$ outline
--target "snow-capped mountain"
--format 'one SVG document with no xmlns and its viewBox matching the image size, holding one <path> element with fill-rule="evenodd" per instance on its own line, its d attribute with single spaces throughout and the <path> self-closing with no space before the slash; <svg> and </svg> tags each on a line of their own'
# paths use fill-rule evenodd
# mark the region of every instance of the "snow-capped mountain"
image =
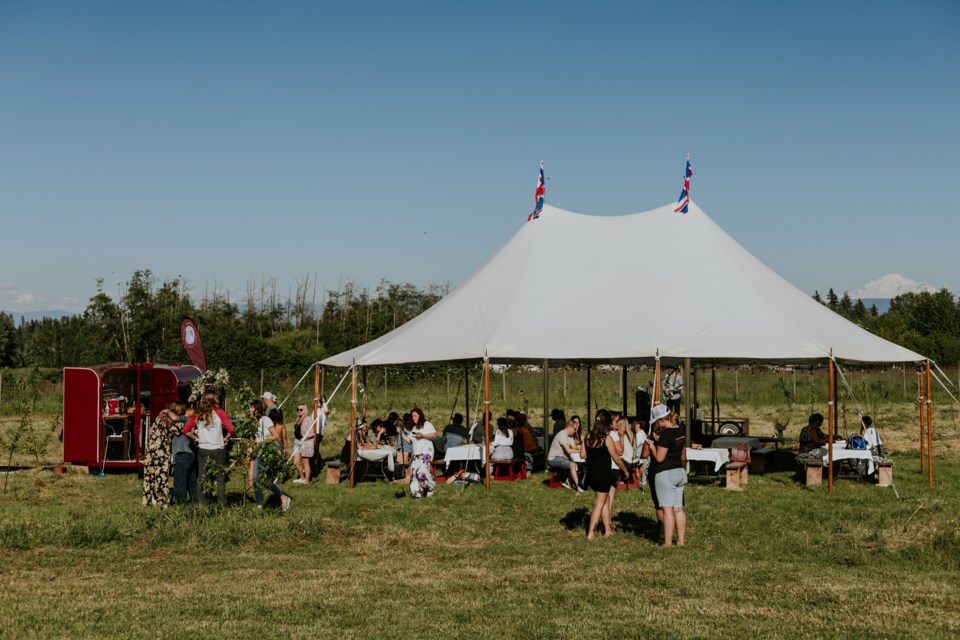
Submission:
<svg viewBox="0 0 960 640">
<path fill-rule="evenodd" d="M 936 292 L 940 289 L 924 282 L 917 282 L 898 274 L 889 274 L 869 282 L 861 288 L 849 293 L 851 299 L 890 299 L 906 293 Z"/>
</svg>

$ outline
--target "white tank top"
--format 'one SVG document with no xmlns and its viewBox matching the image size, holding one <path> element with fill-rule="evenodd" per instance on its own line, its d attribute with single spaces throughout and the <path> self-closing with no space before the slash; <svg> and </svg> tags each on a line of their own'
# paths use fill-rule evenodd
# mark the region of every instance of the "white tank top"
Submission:
<svg viewBox="0 0 960 640">
<path fill-rule="evenodd" d="M 198 421 L 196 424 L 196 428 L 199 441 L 198 445 L 200 449 L 209 450 L 224 449 L 224 443 L 223 438 L 222 421 L 215 410 L 211 414 L 210 423 Z"/>
</svg>

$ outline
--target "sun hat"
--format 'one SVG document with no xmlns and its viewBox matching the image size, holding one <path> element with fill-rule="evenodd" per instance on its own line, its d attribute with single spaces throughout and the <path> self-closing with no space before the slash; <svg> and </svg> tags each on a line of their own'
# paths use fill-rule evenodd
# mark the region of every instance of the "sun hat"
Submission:
<svg viewBox="0 0 960 640">
<path fill-rule="evenodd" d="M 657 404 L 652 408 L 650 418 L 649 424 L 652 425 L 656 423 L 659 420 L 668 416 L 669 414 L 669 409 L 665 405 L 661 404 Z"/>
<path fill-rule="evenodd" d="M 277 397 L 270 392 L 269 391 L 265 391 L 261 396 L 262 399 L 266 399 L 275 402 L 277 401 Z"/>
</svg>

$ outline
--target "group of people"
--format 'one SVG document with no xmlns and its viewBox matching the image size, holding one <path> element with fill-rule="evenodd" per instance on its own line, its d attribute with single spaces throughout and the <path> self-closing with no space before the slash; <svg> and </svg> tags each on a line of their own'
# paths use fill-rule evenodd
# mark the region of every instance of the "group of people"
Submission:
<svg viewBox="0 0 960 640">
<path fill-rule="evenodd" d="M 578 415 L 565 420 L 561 411 L 554 409 L 555 433 L 548 455 L 548 465 L 555 470 L 568 472 L 569 478 L 563 486 L 583 493 L 587 487 L 594 491 L 595 499 L 586 534 L 588 539 L 593 539 L 599 525 L 607 537 L 613 532 L 612 513 L 617 484 L 635 475 L 640 486 L 649 486 L 656 514 L 663 531 L 665 546 L 679 545 L 685 545 L 686 517 L 684 506 L 684 487 L 687 481 L 685 448 L 686 442 L 685 432 L 679 428 L 677 413 L 661 403 L 652 408 L 649 424 L 623 416 L 619 411 L 604 409 L 598 411 L 593 424 L 586 436 L 581 436 L 581 422 Z"/>
<path fill-rule="evenodd" d="M 166 506 L 172 502 L 206 504 L 211 498 L 197 480 L 211 475 L 217 504 L 226 505 L 226 473 L 228 469 L 227 449 L 236 427 L 222 408 L 216 392 L 204 392 L 194 410 L 188 410 L 185 403 L 175 402 L 159 413 L 149 431 L 143 460 L 144 470 L 142 505 Z M 264 503 L 264 488 L 279 498 L 282 510 L 289 510 L 293 500 L 279 488 L 273 480 L 263 479 L 265 462 L 269 458 L 285 457 L 289 452 L 283 414 L 273 393 L 264 392 L 260 398 L 252 402 L 246 410 L 257 427 L 246 449 L 247 479 L 253 490 L 257 508 L 262 510 Z M 312 470 L 319 463 L 316 444 L 322 439 L 327 414 L 325 410 L 318 411 L 318 418 L 302 404 L 297 407 L 293 462 L 298 475 L 294 483 L 309 484 Z M 172 494 L 169 484 L 171 469 L 173 477 Z"/>
</svg>

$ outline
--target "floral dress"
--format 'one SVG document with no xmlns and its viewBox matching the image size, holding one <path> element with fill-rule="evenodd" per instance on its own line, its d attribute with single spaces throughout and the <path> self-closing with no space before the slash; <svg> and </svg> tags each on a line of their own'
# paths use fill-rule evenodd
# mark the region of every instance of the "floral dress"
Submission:
<svg viewBox="0 0 960 640">
<path fill-rule="evenodd" d="M 434 455 L 434 449 L 432 441 L 428 439 L 413 439 L 413 455 L 411 463 L 410 484 L 411 495 L 415 498 L 427 497 L 433 494 L 436 484 L 432 471 L 431 465 Z M 421 429 L 414 429 L 414 433 L 418 432 L 428 434 L 437 432 L 431 423 L 427 420 Z"/>
<path fill-rule="evenodd" d="M 142 506 L 156 505 L 167 506 L 170 501 L 170 492 L 168 484 L 173 436 L 180 432 L 179 426 L 175 423 L 158 419 L 151 428 L 148 436 L 145 454 L 143 458 L 144 469 Z"/>
</svg>

